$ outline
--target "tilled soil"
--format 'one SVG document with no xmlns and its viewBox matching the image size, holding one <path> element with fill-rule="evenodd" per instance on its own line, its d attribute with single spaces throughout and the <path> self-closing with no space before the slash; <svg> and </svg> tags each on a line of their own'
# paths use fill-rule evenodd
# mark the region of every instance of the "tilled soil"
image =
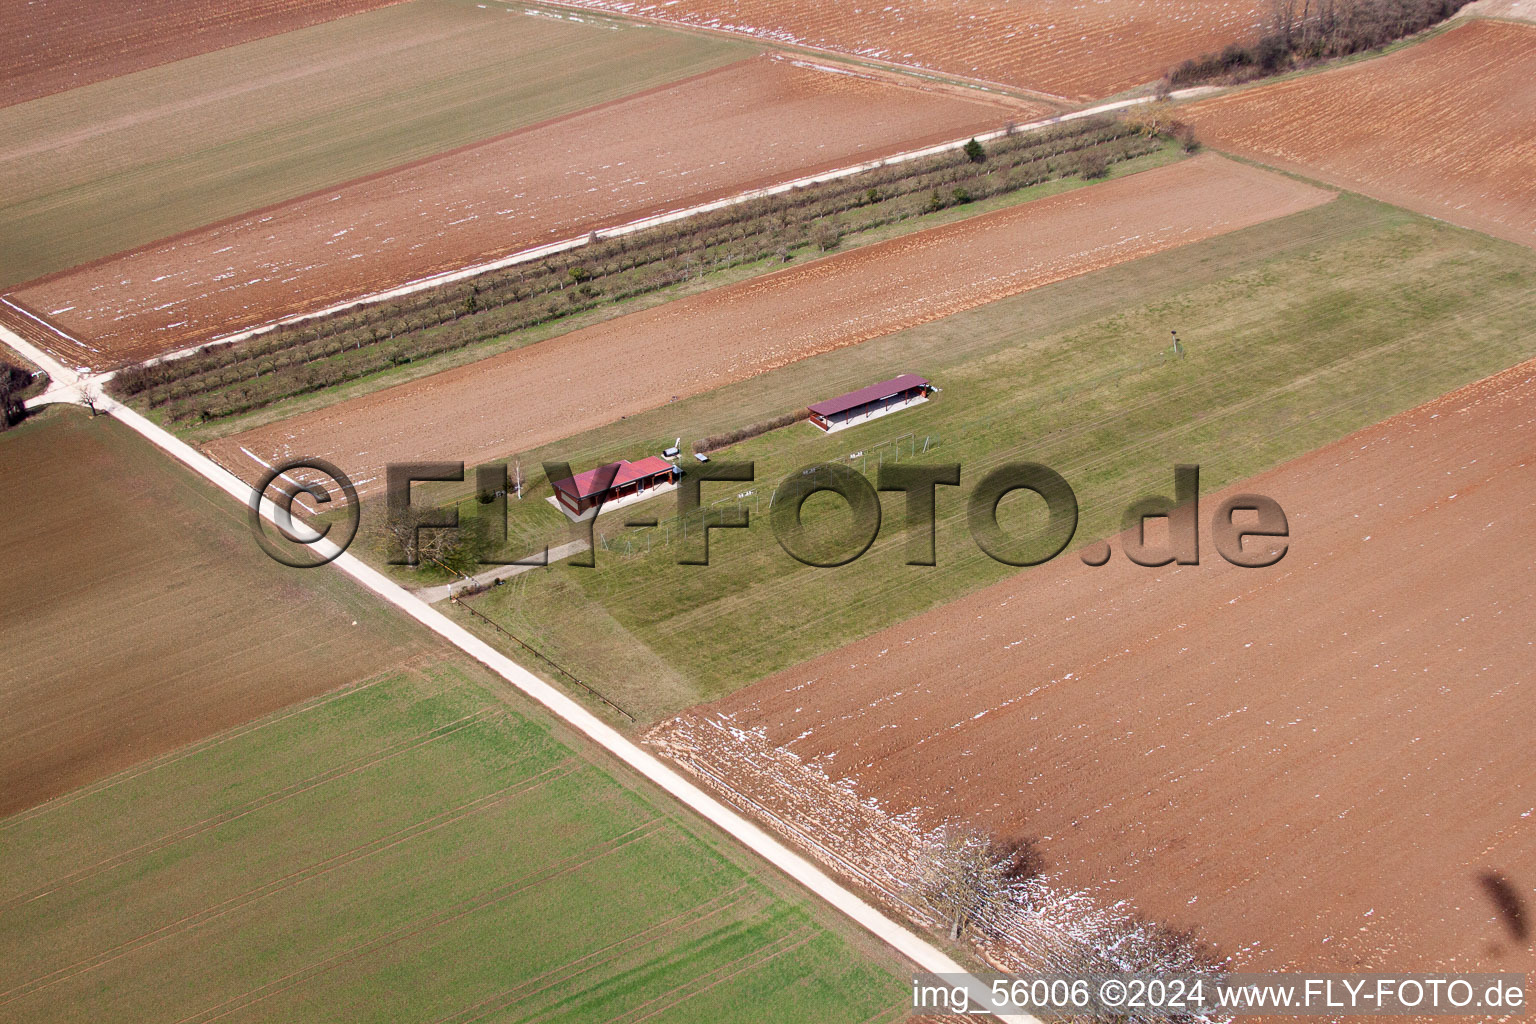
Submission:
<svg viewBox="0 0 1536 1024">
<path fill-rule="evenodd" d="M 1182 115 L 1213 145 L 1328 181 L 1419 212 L 1528 246 L 1536 246 L 1536 72 L 1536 27 L 1475 19 L 1437 37 L 1376 60 L 1245 90 L 1195 104 Z"/>
<path fill-rule="evenodd" d="M 565 6 L 604 10 L 783 43 L 791 43 L 1005 84 L 1075 99 L 1101 98 L 1157 79 L 1182 60 L 1257 37 L 1270 20 L 1268 7 L 1245 0 L 1174 0 L 1154 4 L 1122 0 L 1088 3 L 1076 0 L 917 0 L 862 6 L 794 0 L 669 0 L 663 4 L 630 0 L 558 0 Z"/>
<path fill-rule="evenodd" d="M 1526 363 L 1345 438 L 1231 489 L 1275 498 L 1290 518 L 1289 553 L 1272 569 L 1237 569 L 1212 548 L 1209 521 L 1222 494 L 1202 498 L 1201 565 L 1152 569 L 1129 564 L 1117 538 L 1109 565 L 1091 569 L 1074 553 L 784 672 L 682 717 L 725 727 L 686 729 L 729 746 L 733 729 L 802 759 L 809 784 L 843 786 L 894 814 L 933 824 L 954 817 L 1010 837 L 1031 836 L 1066 883 L 1133 903 L 1151 918 L 1196 931 L 1239 962 L 1267 968 L 1533 970 L 1536 958 L 1519 916 L 1498 910 L 1485 878 L 1504 877 L 1529 907 L 1536 876 L 1536 770 L 1527 754 L 1536 708 L 1536 527 L 1536 362 Z M 693 762 L 730 764 L 734 751 L 690 750 Z"/>
<path fill-rule="evenodd" d="M 520 452 L 692 395 L 738 381 L 809 356 L 884 335 L 1046 284 L 1322 204 L 1333 194 L 1281 176 L 1209 155 L 850 251 L 647 310 L 214 442 L 208 453 L 239 474 L 254 480 L 267 464 L 302 455 L 321 455 L 351 475 L 364 494 L 382 488 L 383 467 L 392 461 L 447 460 L 477 463 Z"/>
<path fill-rule="evenodd" d="M 133 4 L 103 3 L 98 0 L 30 0 L 0 7 L 0 107 L 18 103 L 214 50 L 385 6 L 398 0 L 139 0 Z"/>
<path fill-rule="evenodd" d="M 0 435 L 0 539 L 19 560 L 0 599 L 0 644 L 6 651 L 0 682 L 7 712 L 0 724 L 0 818 L 312 696 L 381 671 L 428 648 L 414 631 L 401 627 L 385 607 L 344 580 L 296 572 L 267 559 L 249 533 L 244 512 L 113 420 L 55 406 L 40 419 Z"/>
<path fill-rule="evenodd" d="M 22 285 L 8 297 L 79 341 L 54 338 L 50 347 L 63 358 L 98 368 L 142 360 L 231 333 L 593 230 L 831 169 L 992 129 L 1035 108 L 895 85 L 884 77 L 834 73 L 800 62 L 764 57 L 736 64 L 344 185 Z"/>
</svg>

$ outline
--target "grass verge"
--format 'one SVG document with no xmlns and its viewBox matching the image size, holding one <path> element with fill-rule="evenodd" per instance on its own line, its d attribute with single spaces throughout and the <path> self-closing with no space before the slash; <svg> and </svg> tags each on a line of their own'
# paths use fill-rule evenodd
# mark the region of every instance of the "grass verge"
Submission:
<svg viewBox="0 0 1536 1024">
<path fill-rule="evenodd" d="M 944 389 L 929 404 L 829 437 L 802 423 L 737 445 L 717 457 L 756 462 L 756 484 L 712 485 L 706 495 L 759 509 L 756 527 L 715 533 L 709 568 L 677 565 L 680 532 L 670 498 L 615 515 L 602 525 L 596 570 L 559 566 L 532 572 L 474 599 L 474 607 L 624 705 L 643 722 L 721 693 L 1014 573 L 980 553 L 965 526 L 963 494 L 991 467 L 1013 460 L 1042 461 L 1067 477 L 1082 504 L 1078 543 L 1117 532 L 1122 511 L 1139 496 L 1170 492 L 1175 462 L 1199 462 L 1207 493 L 1534 354 L 1526 324 L 1536 309 L 1536 258 L 1524 249 L 1347 194 L 1327 206 L 1034 291 L 879 340 L 825 355 L 532 452 L 518 460 L 531 478 L 546 456 L 586 466 L 656 450 L 677 435 L 704 436 L 774 416 L 793 406 L 905 371 L 923 373 Z M 939 489 L 938 567 L 907 567 L 900 495 L 886 495 L 880 537 L 860 560 L 838 569 L 807 569 L 785 555 L 762 520 L 771 488 L 800 465 L 836 459 L 871 474 L 905 435 L 900 458 L 963 464 L 963 489 Z M 511 548 L 567 540 L 569 527 L 544 503 L 541 483 L 510 509 Z M 1178 329 L 1188 355 L 1182 360 L 1162 359 L 1170 329 Z M 624 530 L 622 521 L 645 514 L 665 520 L 655 530 Z M 1018 526 L 1029 506 L 1003 508 Z"/>
</svg>

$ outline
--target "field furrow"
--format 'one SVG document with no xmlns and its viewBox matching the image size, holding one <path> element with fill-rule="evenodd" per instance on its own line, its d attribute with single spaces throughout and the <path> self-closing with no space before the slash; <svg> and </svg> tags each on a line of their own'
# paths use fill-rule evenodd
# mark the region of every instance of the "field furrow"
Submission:
<svg viewBox="0 0 1536 1024">
<path fill-rule="evenodd" d="M 254 480 L 268 464 L 302 453 L 323 455 L 354 477 L 362 493 L 381 491 L 386 463 L 439 458 L 477 463 L 505 456 L 822 353 L 862 342 L 1064 279 L 1326 203 L 1331 193 L 1210 155 L 833 256 L 633 315 L 212 443 L 206 449 L 221 463 Z M 537 402 L 513 397 L 538 394 Z"/>
<path fill-rule="evenodd" d="M 738 734 L 781 749 L 810 786 L 827 780 L 888 813 L 933 824 L 958 817 L 1000 835 L 1036 837 L 1057 877 L 1180 928 L 1190 927 L 1255 969 L 1385 969 L 1403 963 L 1528 972 L 1531 952 L 1509 942 L 1479 879 L 1491 870 L 1524 880 L 1536 869 L 1526 761 L 1511 756 L 1531 715 L 1530 638 L 1510 627 L 1536 610 L 1532 556 L 1509 547 L 1536 480 L 1536 363 L 1527 362 L 1200 500 L 1202 519 L 1229 493 L 1263 494 L 1281 503 L 1290 522 L 1289 553 L 1271 570 L 1236 569 L 1215 552 L 1209 523 L 1202 520 L 1200 565 L 1145 568 L 1127 562 L 1117 535 L 1109 566 L 1093 569 L 1071 554 L 779 674 L 686 717 L 690 759 L 728 779 Z"/>
<path fill-rule="evenodd" d="M 1536 248 L 1536 26 L 1474 19 L 1432 39 L 1375 60 L 1244 90 L 1191 105 L 1183 115 L 1214 145 L 1502 238 Z"/>
<path fill-rule="evenodd" d="M 1079 99 L 1103 97 L 1158 78 L 1181 60 L 1256 36 L 1266 22 L 1268 9 L 1249 0 L 1179 0 L 1167 3 L 1132 0 L 1095 3 L 1082 0 L 910 0 L 868 7 L 789 0 L 686 0 L 659 4 L 642 0 L 559 0 L 563 6 L 616 12 L 781 43 L 792 43 Z"/>
<path fill-rule="evenodd" d="M 494 140 L 337 187 L 18 287 L 13 297 L 98 351 L 90 366 L 120 365 L 497 257 L 619 223 L 822 171 L 995 128 L 1019 113 L 1019 107 L 917 90 L 877 77 L 834 73 L 785 59 L 757 58 L 521 130 Z"/>
</svg>

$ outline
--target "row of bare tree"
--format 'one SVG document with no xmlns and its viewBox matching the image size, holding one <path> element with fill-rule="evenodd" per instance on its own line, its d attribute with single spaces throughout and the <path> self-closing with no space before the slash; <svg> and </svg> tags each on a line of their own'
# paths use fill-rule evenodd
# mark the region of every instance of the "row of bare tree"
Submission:
<svg viewBox="0 0 1536 1024">
<path fill-rule="evenodd" d="M 953 823 L 942 829 L 919 863 L 914 895 L 942 925 L 950 941 L 967 939 L 981 948 L 999 944 L 1009 948 L 1008 932 L 1018 922 L 1021 908 L 1027 913 L 1048 913 L 1042 902 L 1061 902 L 1059 893 L 1044 876 L 1044 859 L 1034 844 L 1027 840 L 1004 842 L 984 832 Z M 1115 908 L 1109 912 L 1083 913 L 1081 896 L 1067 898 L 1080 933 L 1056 945 L 1055 967 L 1070 967 L 1086 974 L 1110 971 L 1194 973 L 1215 973 L 1221 961 L 1192 933 L 1175 930 Z M 1155 1013 L 1144 1019 L 1161 1020 Z"/>
<path fill-rule="evenodd" d="M 1426 28 L 1456 13 L 1468 0 L 1273 0 L 1273 31 L 1295 51 L 1303 55 L 1324 56 L 1348 53 L 1380 46 Z"/>
<path fill-rule="evenodd" d="M 1225 48 L 1182 63 L 1170 72 L 1168 81 L 1177 86 L 1218 79 L 1242 80 L 1283 71 L 1297 65 L 1380 47 L 1429 27 L 1453 15 L 1470 0 L 1271 0 L 1271 30 L 1253 44 L 1232 44 Z"/>
</svg>

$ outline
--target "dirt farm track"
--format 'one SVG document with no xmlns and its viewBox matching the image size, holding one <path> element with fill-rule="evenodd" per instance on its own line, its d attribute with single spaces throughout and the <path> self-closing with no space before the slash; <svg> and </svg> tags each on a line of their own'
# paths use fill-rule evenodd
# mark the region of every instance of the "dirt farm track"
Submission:
<svg viewBox="0 0 1536 1024">
<path fill-rule="evenodd" d="M 380 7 L 400 0 L 137 0 L 133 3 L 105 3 L 100 0 L 23 0 L 0 6 L 0 107 L 13 104 L 213 50 Z"/>
<path fill-rule="evenodd" d="M 1038 108 L 968 99 L 891 84 L 886 78 L 834 73 L 787 59 L 755 58 L 265 210 L 21 286 L 8 298 L 59 325 L 80 344 L 54 338 L 52 346 L 63 359 L 102 368 L 165 353 L 226 333 L 609 225 L 726 196 L 745 190 L 991 129 Z"/>
<path fill-rule="evenodd" d="M 1425 42 L 1372 61 L 1237 92 L 1193 105 L 1185 115 L 1213 145 L 1353 189 L 1404 207 L 1529 246 L 1536 243 L 1536 26 L 1474 19 Z"/>
<path fill-rule="evenodd" d="M 382 488 L 382 467 L 389 462 L 440 459 L 477 463 L 525 451 L 666 403 L 672 395 L 695 395 L 822 352 L 864 341 L 1042 285 L 1319 205 L 1334 193 L 1213 155 L 1204 156 L 817 260 L 760 278 L 696 295 L 212 443 L 208 453 L 237 474 L 255 480 L 267 464 L 298 455 L 322 455 L 351 475 L 363 493 Z M 537 394 L 537 403 L 506 400 L 518 394 Z"/>
<path fill-rule="evenodd" d="M 1525 894 L 1536 881 L 1536 768 L 1527 754 L 1536 707 L 1536 637 L 1528 627 L 1536 613 L 1536 360 L 1474 384 L 1297 459 L 1234 489 L 1273 496 L 1290 516 L 1290 553 L 1273 569 L 1237 570 L 1215 555 L 1208 525 L 1219 495 L 1202 496 L 1202 565 L 1158 570 L 1132 566 L 1118 549 L 1107 567 L 1090 568 L 1072 554 L 784 672 L 661 728 L 719 737 L 692 757 L 718 771 L 738 757 L 729 727 L 795 754 L 803 765 L 786 773 L 807 789 L 843 782 L 893 815 L 913 813 L 934 825 L 948 815 L 1039 842 L 1050 869 L 1072 885 L 1131 900 L 1152 919 L 1196 928 L 1222 952 L 1256 968 L 1535 970 L 1530 935 L 1517 937 L 1483 891 L 1480 876 L 1496 872 Z M 773 802 L 775 787 L 746 793 Z"/>
<path fill-rule="evenodd" d="M 1268 7 L 1252 0 L 1113 0 L 1097 2 L 1082 0 L 916 0 L 870 5 L 782 0 L 556 0 L 562 6 L 609 11 L 784 43 L 793 43 L 1030 89 L 1074 100 L 1104 97 L 1158 78 L 1181 60 L 1256 36 L 1268 16 Z"/>
</svg>

